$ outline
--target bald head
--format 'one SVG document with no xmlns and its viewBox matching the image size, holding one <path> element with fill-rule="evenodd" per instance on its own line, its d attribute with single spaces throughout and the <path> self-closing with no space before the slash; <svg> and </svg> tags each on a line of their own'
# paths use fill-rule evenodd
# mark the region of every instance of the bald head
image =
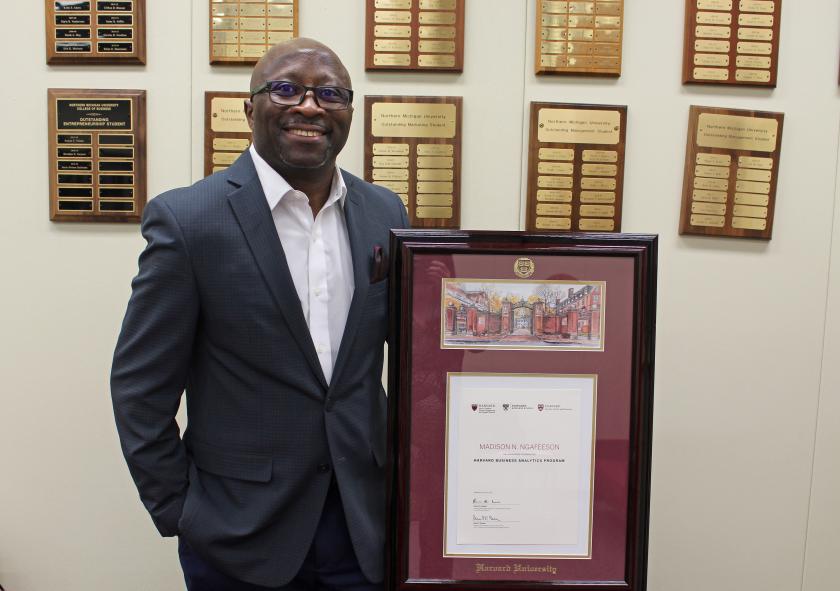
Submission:
<svg viewBox="0 0 840 591">
<path fill-rule="evenodd" d="M 306 59 L 314 63 L 330 68 L 340 80 L 339 84 L 347 88 L 352 88 L 349 74 L 338 56 L 327 46 L 313 39 L 300 37 L 273 45 L 256 65 L 253 71 L 250 84 L 252 90 L 257 88 L 271 78 L 271 74 L 287 61 L 297 59 Z"/>
</svg>

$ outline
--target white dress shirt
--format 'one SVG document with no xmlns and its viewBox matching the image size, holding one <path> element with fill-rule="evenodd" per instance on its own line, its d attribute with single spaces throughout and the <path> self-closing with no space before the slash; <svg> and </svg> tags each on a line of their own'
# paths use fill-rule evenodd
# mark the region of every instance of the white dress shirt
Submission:
<svg viewBox="0 0 840 591">
<path fill-rule="evenodd" d="M 314 218 L 307 195 L 292 188 L 284 178 L 268 165 L 252 144 L 249 149 L 262 185 L 314 345 L 326 379 L 329 384 L 345 327 L 354 288 L 354 282 L 350 244 L 343 210 L 347 189 L 337 166 L 334 174 L 329 196 L 324 206 Z"/>
</svg>

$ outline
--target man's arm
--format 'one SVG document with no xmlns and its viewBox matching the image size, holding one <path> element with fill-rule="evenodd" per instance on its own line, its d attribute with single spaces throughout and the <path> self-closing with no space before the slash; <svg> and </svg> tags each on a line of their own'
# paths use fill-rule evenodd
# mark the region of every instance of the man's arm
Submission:
<svg viewBox="0 0 840 591">
<path fill-rule="evenodd" d="M 186 246 L 181 229 L 168 206 L 159 198 L 149 202 L 145 209 L 141 231 L 148 244 L 140 257 L 138 274 L 132 282 L 132 292 L 115 352 L 111 375 L 112 402 L 122 449 L 142 500 L 160 533 L 165 536 L 176 535 L 188 482 L 188 461 L 175 417 L 187 379 L 199 307 L 199 300 Z"/>
</svg>

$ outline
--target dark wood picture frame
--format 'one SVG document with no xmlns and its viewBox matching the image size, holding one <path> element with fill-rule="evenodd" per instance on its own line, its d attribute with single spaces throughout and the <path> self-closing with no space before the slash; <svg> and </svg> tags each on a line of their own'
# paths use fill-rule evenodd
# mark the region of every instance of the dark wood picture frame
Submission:
<svg viewBox="0 0 840 591">
<path fill-rule="evenodd" d="M 123 64 L 144 65 L 146 61 L 146 0 L 84 0 L 80 3 L 66 0 L 45 0 L 46 36 L 46 63 L 50 65 L 96 65 Z M 106 10 L 109 5 L 120 6 L 131 5 L 131 11 Z M 131 43 L 131 51 L 121 51 L 122 47 Z M 58 51 L 61 43 L 65 44 L 67 51 Z M 89 49 L 85 52 L 82 44 L 90 43 Z M 66 10 L 62 10 L 63 5 L 68 5 Z M 71 6 L 81 6 L 77 10 Z"/>
<path fill-rule="evenodd" d="M 51 221 L 92 222 L 139 222 L 147 199 L 146 152 L 146 90 L 48 89 L 49 204 Z M 58 114 L 60 101 L 77 100 L 82 101 L 130 104 L 130 129 L 118 127 L 108 128 L 95 124 L 62 129 Z M 109 115 L 96 112 L 94 116 L 107 120 Z M 132 183 L 125 183 L 129 176 Z"/>
<path fill-rule="evenodd" d="M 542 589 L 605 591 L 609 590 L 642 591 L 646 590 L 654 366 L 657 254 L 657 236 L 620 234 L 552 234 L 418 230 L 392 231 L 390 272 L 388 483 L 388 564 L 385 588 L 396 591 L 491 589 L 503 591 Z M 594 412 L 605 431 L 593 439 L 595 514 L 591 553 L 587 559 L 480 557 L 445 556 L 444 526 L 445 434 L 448 419 L 447 382 L 451 368 L 457 371 L 548 371 L 559 374 L 596 374 L 603 383 Z M 523 258 L 530 261 L 534 279 L 578 278 L 604 280 L 604 351 L 454 350 L 443 348 L 444 323 L 440 319 L 445 281 L 468 276 L 474 281 L 515 280 L 514 272 Z M 623 442 L 616 447 L 606 424 L 621 425 Z M 624 386 L 613 388 L 608 385 L 617 379 Z"/>
</svg>

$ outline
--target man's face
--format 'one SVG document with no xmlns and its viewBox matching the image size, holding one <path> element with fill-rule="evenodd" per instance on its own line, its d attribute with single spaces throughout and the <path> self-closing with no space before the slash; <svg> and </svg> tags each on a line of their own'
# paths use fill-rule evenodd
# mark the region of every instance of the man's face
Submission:
<svg viewBox="0 0 840 591">
<path fill-rule="evenodd" d="M 318 106 L 311 92 L 307 94 L 303 103 L 297 106 L 281 106 L 272 102 L 267 91 L 254 96 L 250 104 L 246 101 L 246 114 L 253 133 L 254 144 L 259 154 L 276 170 L 285 177 L 332 175 L 336 158 L 346 142 L 352 119 L 352 104 L 347 110 L 327 111 Z M 280 57 L 265 67 L 264 80 L 285 80 L 308 86 L 335 86 L 350 88 L 350 81 L 343 68 L 331 54 L 317 50 L 298 50 Z"/>
</svg>

